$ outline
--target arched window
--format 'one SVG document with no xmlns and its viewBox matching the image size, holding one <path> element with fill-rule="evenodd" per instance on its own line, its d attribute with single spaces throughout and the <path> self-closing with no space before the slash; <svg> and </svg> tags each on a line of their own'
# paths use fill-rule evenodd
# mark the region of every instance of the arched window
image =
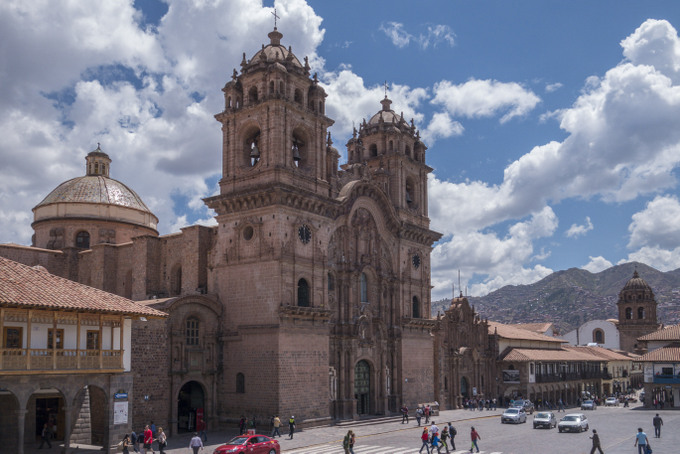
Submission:
<svg viewBox="0 0 680 454">
<path fill-rule="evenodd" d="M 390 140 L 389 143 L 388 149 L 389 151 L 393 151 L 394 149 L 394 144 L 392 140 Z"/>
<path fill-rule="evenodd" d="M 407 144 L 405 147 L 405 155 L 409 157 L 411 157 L 411 149 Z"/>
<path fill-rule="evenodd" d="M 360 280 L 360 302 L 368 302 L 367 277 L 365 273 L 361 273 Z"/>
<path fill-rule="evenodd" d="M 195 317 L 189 317 L 186 321 L 186 345 L 195 346 L 199 345 L 199 319 Z"/>
<path fill-rule="evenodd" d="M 86 231 L 81 231 L 76 234 L 76 247 L 81 248 L 88 249 L 90 246 L 90 236 L 88 232 Z"/>
<path fill-rule="evenodd" d="M 294 101 L 299 104 L 302 104 L 303 100 L 303 97 L 302 92 L 300 89 L 296 89 L 294 93 Z"/>
<path fill-rule="evenodd" d="M 407 179 L 405 185 L 405 199 L 406 203 L 409 207 L 413 204 L 414 196 L 414 187 L 413 183 L 411 179 Z"/>
<path fill-rule="evenodd" d="M 328 273 L 327 280 L 328 287 L 328 291 L 331 292 L 335 290 L 335 286 L 334 277 L 332 273 Z"/>
<path fill-rule="evenodd" d="M 645 314 L 644 307 L 639 307 L 637 311 L 637 318 L 639 319 L 643 319 L 645 318 Z"/>
<path fill-rule="evenodd" d="M 598 328 L 598 329 L 593 330 L 593 342 L 600 344 L 604 344 L 605 342 L 605 335 L 603 330 Z"/>
<path fill-rule="evenodd" d="M 239 393 L 245 393 L 245 378 L 243 373 L 237 373 L 236 378 L 236 392 Z"/>
<path fill-rule="evenodd" d="M 305 279 L 301 279 L 298 281 L 297 298 L 297 305 L 301 307 L 310 307 L 309 289 L 309 285 Z"/>
<path fill-rule="evenodd" d="M 370 157 L 377 157 L 378 155 L 377 145 L 376 144 L 372 144 L 371 146 L 370 144 L 369 151 Z"/>
<path fill-rule="evenodd" d="M 632 309 L 629 307 L 625 309 L 625 319 L 629 320 L 632 319 Z"/>
<path fill-rule="evenodd" d="M 94 166 L 94 173 L 97 174 L 99 173 L 99 167 L 98 163 L 95 163 Z"/>
<path fill-rule="evenodd" d="M 418 299 L 415 295 L 412 301 L 412 318 L 421 318 L 420 304 Z"/>
<path fill-rule="evenodd" d="M 270 95 L 274 95 L 275 93 L 275 86 L 274 81 L 270 81 L 269 88 L 269 93 Z"/>
<path fill-rule="evenodd" d="M 250 103 L 254 103 L 258 101 L 258 92 L 257 87 L 251 87 L 248 93 L 248 99 Z"/>
</svg>

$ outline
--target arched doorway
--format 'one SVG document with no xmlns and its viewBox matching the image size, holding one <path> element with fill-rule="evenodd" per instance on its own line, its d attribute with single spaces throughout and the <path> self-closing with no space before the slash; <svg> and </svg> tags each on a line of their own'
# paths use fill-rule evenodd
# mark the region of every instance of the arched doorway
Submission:
<svg viewBox="0 0 680 454">
<path fill-rule="evenodd" d="M 179 392 L 178 399 L 178 409 L 177 420 L 178 422 L 178 433 L 194 431 L 196 427 L 197 417 L 202 419 L 205 409 L 205 396 L 203 388 L 201 384 L 195 381 L 190 381 L 183 385 Z"/>
<path fill-rule="evenodd" d="M 461 377 L 460 389 L 460 393 L 463 398 L 469 398 L 469 385 L 468 381 L 466 377 Z"/>
<path fill-rule="evenodd" d="M 357 414 L 361 415 L 370 414 L 370 390 L 371 386 L 370 373 L 370 366 L 368 362 L 364 360 L 360 360 L 355 367 L 355 378 L 354 383 L 355 393 L 355 397 L 357 404 Z"/>
</svg>

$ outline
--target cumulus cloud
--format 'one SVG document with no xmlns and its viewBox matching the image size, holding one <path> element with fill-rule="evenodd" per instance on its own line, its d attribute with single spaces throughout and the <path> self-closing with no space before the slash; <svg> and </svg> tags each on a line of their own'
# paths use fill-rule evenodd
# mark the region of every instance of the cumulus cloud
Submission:
<svg viewBox="0 0 680 454">
<path fill-rule="evenodd" d="M 563 85 L 562 83 L 556 82 L 558 83 L 547 84 L 545 88 L 545 90 L 548 94 L 549 93 L 556 91 L 562 87 Z"/>
<path fill-rule="evenodd" d="M 585 219 L 585 224 L 577 225 L 579 224 L 572 224 L 570 228 L 565 232 L 565 235 L 570 238 L 574 238 L 585 235 L 589 231 L 593 230 L 594 227 L 590 218 L 588 215 Z"/>
<path fill-rule="evenodd" d="M 413 36 L 405 31 L 403 24 L 395 22 L 389 22 L 386 24 L 382 24 L 379 29 L 384 32 L 396 47 L 402 48 L 408 45 L 413 37 Z"/>
<path fill-rule="evenodd" d="M 535 107 L 540 101 L 539 97 L 519 84 L 514 82 L 506 83 L 493 80 L 479 80 L 473 79 L 461 84 L 454 84 L 450 81 L 444 80 L 436 84 L 433 89 L 434 95 L 431 103 L 442 106 L 453 116 L 472 118 L 490 117 L 495 116 L 499 112 L 504 112 L 500 120 L 501 124 L 515 117 L 525 115 Z"/>
<path fill-rule="evenodd" d="M 645 209 L 637 213 L 632 216 L 632 222 L 629 226 L 630 238 L 628 245 L 630 249 L 648 246 L 669 249 L 680 247 L 680 203 L 675 196 L 666 195 L 656 197 L 646 205 Z"/>
<path fill-rule="evenodd" d="M 431 146 L 438 139 L 462 135 L 464 131 L 462 124 L 457 121 L 453 120 L 449 114 L 445 112 L 438 112 L 433 115 L 427 127 L 422 134 L 423 140 Z"/>
<path fill-rule="evenodd" d="M 589 262 L 581 267 L 581 268 L 591 272 L 592 273 L 597 273 L 609 268 L 613 266 L 613 264 L 602 256 L 592 257 L 594 256 L 589 256 Z"/>
</svg>

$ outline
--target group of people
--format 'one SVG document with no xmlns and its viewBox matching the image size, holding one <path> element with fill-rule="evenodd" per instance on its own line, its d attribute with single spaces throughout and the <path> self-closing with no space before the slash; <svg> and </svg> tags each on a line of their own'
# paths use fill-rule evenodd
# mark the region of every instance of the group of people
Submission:
<svg viewBox="0 0 680 454">
<path fill-rule="evenodd" d="M 465 399 L 463 402 L 463 408 L 471 410 L 484 410 L 485 407 L 488 410 L 497 410 L 497 398 L 490 399 L 478 398 L 473 398 L 471 399 Z"/>
<path fill-rule="evenodd" d="M 638 428 L 635 438 L 634 445 L 638 450 L 638 454 L 649 454 L 652 452 L 650 443 L 647 435 L 642 428 Z M 592 448 L 590 454 L 594 454 L 598 450 L 600 454 L 604 454 L 601 446 L 601 442 L 597 430 L 593 429 L 591 434 L 593 434 L 590 438 L 592 441 Z M 663 425 L 663 421 L 657 412 L 652 422 L 655 430 L 655 438 L 661 438 L 661 426 Z"/>
<path fill-rule="evenodd" d="M 421 437 L 422 444 L 419 453 L 422 453 L 424 448 L 428 454 L 434 453 L 436 448 L 438 454 L 442 452 L 441 449 L 444 448 L 446 453 L 456 449 L 455 444 L 455 438 L 457 432 L 450 422 L 445 425 L 440 433 L 439 428 L 433 420 L 430 428 L 424 428 Z M 472 430 L 476 434 L 473 426 Z M 448 446 L 450 441 L 451 447 Z"/>
<path fill-rule="evenodd" d="M 125 434 L 124 438 L 119 444 L 122 448 L 122 452 L 125 454 L 129 454 L 131 449 L 136 453 L 140 453 L 140 443 L 142 446 L 142 452 L 145 454 L 149 453 L 155 454 L 153 443 L 157 442 L 159 454 L 164 454 L 167 446 L 167 437 L 162 427 L 156 428 L 155 424 L 152 422 L 145 426 L 143 431 L 139 434 L 133 431 L 129 434 Z"/>
</svg>

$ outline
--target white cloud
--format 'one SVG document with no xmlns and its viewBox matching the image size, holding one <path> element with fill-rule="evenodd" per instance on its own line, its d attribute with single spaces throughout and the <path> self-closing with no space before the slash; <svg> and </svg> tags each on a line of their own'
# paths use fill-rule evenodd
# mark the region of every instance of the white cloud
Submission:
<svg viewBox="0 0 680 454">
<path fill-rule="evenodd" d="M 648 65 L 672 79 L 676 83 L 680 83 L 680 45 L 675 28 L 667 20 L 660 20 L 648 19 L 629 36 L 620 42 L 624 56 L 635 65 Z"/>
<path fill-rule="evenodd" d="M 396 46 L 400 48 L 406 47 L 410 42 L 413 36 L 406 32 L 404 28 L 403 24 L 395 22 L 389 22 L 380 26 L 380 30 L 384 32 L 392 42 Z"/>
<path fill-rule="evenodd" d="M 585 224 L 580 225 L 576 224 L 572 224 L 570 228 L 565 232 L 565 235 L 570 238 L 582 236 L 593 229 L 594 227 L 590 218 L 588 215 L 585 219 Z"/>
<path fill-rule="evenodd" d="M 652 247 L 659 247 L 665 249 L 672 249 L 680 247 L 680 203 L 677 197 L 668 195 L 669 196 L 658 196 L 651 201 L 646 205 L 645 209 L 637 213 L 632 216 L 632 222 L 629 226 L 630 238 L 628 245 L 629 249 L 638 248 L 647 246 Z"/>
<path fill-rule="evenodd" d="M 440 112 L 434 114 L 427 127 L 423 132 L 422 135 L 423 140 L 431 147 L 438 138 L 445 138 L 462 135 L 464 131 L 464 127 L 458 122 L 452 119 L 448 113 L 444 112 Z"/>
<path fill-rule="evenodd" d="M 594 257 L 589 255 L 589 262 L 585 265 L 580 268 L 587 270 L 592 273 L 597 273 L 609 268 L 613 266 L 613 264 L 601 256 Z"/>
<path fill-rule="evenodd" d="M 563 85 L 562 83 L 556 82 L 558 83 L 547 84 L 545 88 L 545 90 L 548 94 L 549 93 L 556 91 L 562 87 Z"/>
<path fill-rule="evenodd" d="M 433 87 L 434 97 L 431 102 L 437 105 L 441 105 L 453 116 L 460 116 L 470 118 L 492 117 L 503 111 L 504 113 L 499 122 L 503 123 L 517 116 L 522 116 L 528 113 L 540 102 L 540 98 L 517 83 L 505 83 L 493 80 L 481 80 L 473 79 L 461 84 L 456 85 L 444 79 Z"/>
<path fill-rule="evenodd" d="M 664 249 L 657 247 L 651 247 L 645 246 L 627 256 L 629 257 L 618 262 L 620 264 L 635 261 L 648 264 L 661 271 L 670 271 L 680 268 L 680 247 L 672 249 Z"/>
</svg>

